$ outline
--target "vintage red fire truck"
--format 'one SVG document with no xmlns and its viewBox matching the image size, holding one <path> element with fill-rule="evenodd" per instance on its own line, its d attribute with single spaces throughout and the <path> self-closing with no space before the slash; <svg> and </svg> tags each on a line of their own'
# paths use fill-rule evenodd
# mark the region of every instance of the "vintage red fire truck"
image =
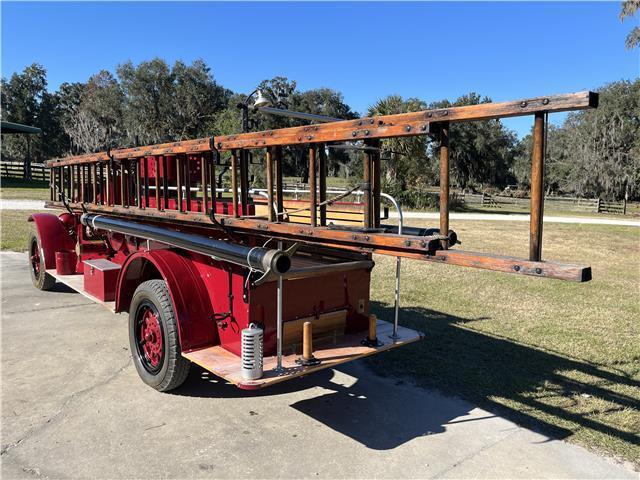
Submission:
<svg viewBox="0 0 640 480">
<path fill-rule="evenodd" d="M 420 340 L 424 334 L 398 325 L 401 258 L 495 270 L 515 274 L 578 281 L 590 280 L 590 267 L 541 260 L 544 146 L 547 113 L 597 107 L 597 93 L 579 93 L 367 118 L 113 150 L 49 161 L 51 184 L 47 207 L 61 210 L 61 214 L 37 213 L 28 218 L 36 226 L 29 242 L 29 264 L 34 286 L 48 291 L 58 280 L 116 312 L 128 312 L 130 349 L 141 380 L 163 392 L 182 385 L 193 362 L 243 389 L 255 389 Z M 519 115 L 535 116 L 531 185 L 530 258 L 522 259 L 457 250 L 457 236 L 449 228 L 449 136 L 451 123 L 501 118 Z M 410 228 L 402 225 L 400 207 L 390 198 L 400 215 L 400 225 L 385 225 L 382 205 L 385 194 L 381 190 L 381 139 L 413 135 L 432 135 L 440 147 L 440 220 L 438 228 Z M 391 322 L 378 319 L 370 313 L 370 278 L 374 254 L 397 256 L 396 317 Z M 361 184 L 342 193 L 327 190 L 327 152 L 337 146 L 361 151 L 364 172 Z M 290 198 L 282 181 L 283 148 L 304 148 L 309 162 L 309 186 L 305 198 Z M 249 154 L 263 158 L 267 186 L 262 192 L 249 187 Z M 215 169 L 229 168 L 231 189 L 225 190 Z"/>
</svg>

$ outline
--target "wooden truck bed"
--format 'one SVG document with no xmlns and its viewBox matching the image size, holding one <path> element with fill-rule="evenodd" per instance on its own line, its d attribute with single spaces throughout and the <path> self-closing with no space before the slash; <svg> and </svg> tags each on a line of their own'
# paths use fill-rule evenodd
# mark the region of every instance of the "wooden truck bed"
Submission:
<svg viewBox="0 0 640 480">
<path fill-rule="evenodd" d="M 360 344 L 366 334 L 361 333 L 341 336 L 336 338 L 334 342 L 325 342 L 319 345 L 314 345 L 314 356 L 322 363 L 311 366 L 303 366 L 296 364 L 299 354 L 283 355 L 283 369 L 280 373 L 276 369 L 276 356 L 264 357 L 264 374 L 262 378 L 255 380 L 242 379 L 240 357 L 218 346 L 197 350 L 182 354 L 194 363 L 235 385 L 243 389 L 258 389 L 296 377 L 311 373 L 347 362 L 414 342 L 422 339 L 424 336 L 421 332 L 398 326 L 398 338 L 394 341 L 391 337 L 393 327 L 391 323 L 377 319 L 377 325 L 378 339 L 382 345 L 371 347 Z"/>
</svg>

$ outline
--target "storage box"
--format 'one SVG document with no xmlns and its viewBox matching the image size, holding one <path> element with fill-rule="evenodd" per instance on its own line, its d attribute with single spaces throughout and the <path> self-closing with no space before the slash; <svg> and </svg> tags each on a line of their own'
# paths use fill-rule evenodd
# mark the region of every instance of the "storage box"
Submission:
<svg viewBox="0 0 640 480">
<path fill-rule="evenodd" d="M 86 292 L 104 302 L 115 301 L 115 291 L 118 277 L 121 267 L 120 265 L 105 259 L 96 259 L 92 260 L 84 260 L 84 288 Z"/>
</svg>

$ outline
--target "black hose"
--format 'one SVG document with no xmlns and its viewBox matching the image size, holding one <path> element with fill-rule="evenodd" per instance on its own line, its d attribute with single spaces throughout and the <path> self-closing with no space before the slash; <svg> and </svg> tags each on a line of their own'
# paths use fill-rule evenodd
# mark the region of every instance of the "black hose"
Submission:
<svg viewBox="0 0 640 480">
<path fill-rule="evenodd" d="M 277 274 L 287 273 L 291 266 L 291 260 L 288 254 L 276 249 L 268 249 L 261 247 L 248 247 L 235 243 L 213 239 L 200 235 L 181 232 L 153 225 L 139 223 L 96 214 L 82 214 L 81 219 L 82 224 L 97 229 L 105 230 L 139 237 L 160 242 L 172 246 L 199 253 L 262 272 L 272 271 Z"/>
</svg>

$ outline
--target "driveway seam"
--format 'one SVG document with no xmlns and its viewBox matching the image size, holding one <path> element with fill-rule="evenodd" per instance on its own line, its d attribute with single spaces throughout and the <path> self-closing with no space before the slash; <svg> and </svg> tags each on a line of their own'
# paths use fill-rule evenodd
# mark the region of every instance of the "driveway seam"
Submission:
<svg viewBox="0 0 640 480">
<path fill-rule="evenodd" d="M 514 427 L 513 431 L 501 438 L 489 444 L 485 445 L 481 448 L 468 455 L 457 461 L 450 466 L 434 474 L 429 478 L 439 478 L 443 475 L 455 469 L 459 466 L 472 459 L 483 452 L 508 439 L 521 431 L 523 427 Z"/>
</svg>

